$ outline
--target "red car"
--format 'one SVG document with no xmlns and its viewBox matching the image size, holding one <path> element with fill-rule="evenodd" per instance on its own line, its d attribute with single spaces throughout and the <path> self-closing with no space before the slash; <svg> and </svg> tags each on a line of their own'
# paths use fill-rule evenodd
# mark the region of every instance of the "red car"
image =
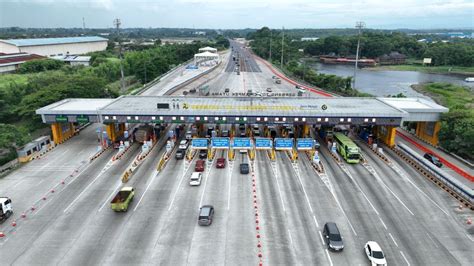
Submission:
<svg viewBox="0 0 474 266">
<path fill-rule="evenodd" d="M 203 160 L 198 160 L 197 162 L 196 160 L 195 171 L 198 172 L 203 172 L 204 170 L 205 165 L 205 161 Z"/>
<path fill-rule="evenodd" d="M 219 158 L 217 159 L 216 168 L 225 168 L 226 162 L 225 158 Z"/>
</svg>

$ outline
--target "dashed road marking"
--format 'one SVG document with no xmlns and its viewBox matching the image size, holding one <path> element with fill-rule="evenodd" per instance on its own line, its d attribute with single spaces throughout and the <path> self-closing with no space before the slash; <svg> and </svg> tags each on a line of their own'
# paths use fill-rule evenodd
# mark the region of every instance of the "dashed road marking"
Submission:
<svg viewBox="0 0 474 266">
<path fill-rule="evenodd" d="M 398 247 L 398 245 L 393 236 L 390 232 L 389 235 L 395 245 Z"/>
</svg>

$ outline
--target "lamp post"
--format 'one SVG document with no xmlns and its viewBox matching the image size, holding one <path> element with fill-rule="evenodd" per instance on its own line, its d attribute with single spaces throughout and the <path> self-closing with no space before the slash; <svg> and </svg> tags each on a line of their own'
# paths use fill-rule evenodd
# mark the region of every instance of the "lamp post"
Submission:
<svg viewBox="0 0 474 266">
<path fill-rule="evenodd" d="M 356 82 L 356 74 L 358 66 L 359 53 L 360 43 L 361 34 L 362 30 L 365 26 L 365 22 L 359 21 L 360 22 L 356 22 L 356 27 L 358 30 L 358 40 L 357 45 L 356 58 L 354 71 L 353 80 L 353 87 L 355 90 Z"/>
</svg>

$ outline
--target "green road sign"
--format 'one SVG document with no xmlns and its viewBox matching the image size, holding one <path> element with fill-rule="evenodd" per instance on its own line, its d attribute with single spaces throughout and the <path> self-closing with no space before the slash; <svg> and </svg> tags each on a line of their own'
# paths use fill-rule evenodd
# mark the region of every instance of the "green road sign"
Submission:
<svg viewBox="0 0 474 266">
<path fill-rule="evenodd" d="M 56 116 L 56 122 L 68 122 L 68 117 L 66 116 L 58 115 L 60 116 Z"/>
</svg>

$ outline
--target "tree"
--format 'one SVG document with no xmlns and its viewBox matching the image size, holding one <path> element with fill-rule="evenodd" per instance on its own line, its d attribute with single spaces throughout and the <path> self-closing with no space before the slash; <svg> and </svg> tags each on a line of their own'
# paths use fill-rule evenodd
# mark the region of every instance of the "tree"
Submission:
<svg viewBox="0 0 474 266">
<path fill-rule="evenodd" d="M 62 61 L 53 59 L 36 59 L 38 60 L 34 60 L 28 61 L 20 65 L 18 72 L 21 73 L 34 73 L 51 70 L 56 70 L 61 68 L 64 64 Z"/>
</svg>

